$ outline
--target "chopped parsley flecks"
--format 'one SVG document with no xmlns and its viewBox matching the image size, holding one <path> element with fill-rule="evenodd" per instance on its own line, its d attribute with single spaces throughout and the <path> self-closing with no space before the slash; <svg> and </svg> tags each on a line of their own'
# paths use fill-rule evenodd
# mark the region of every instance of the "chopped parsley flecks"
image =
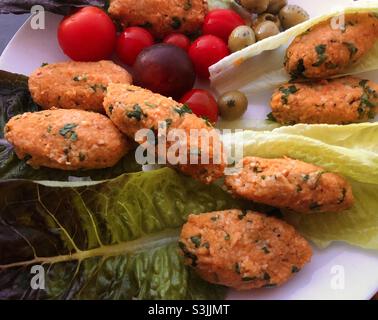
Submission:
<svg viewBox="0 0 378 320">
<path fill-rule="evenodd" d="M 267 119 L 268 121 L 277 122 L 277 121 L 272 112 L 267 115 Z"/>
<path fill-rule="evenodd" d="M 113 113 L 113 109 L 114 109 L 113 105 L 109 105 L 108 110 L 110 115 L 111 114 Z"/>
<path fill-rule="evenodd" d="M 245 276 L 247 277 L 242 277 L 242 281 L 247 282 L 249 282 L 257 280 L 257 278 L 255 277 L 251 277 Z"/>
<path fill-rule="evenodd" d="M 84 153 L 80 152 L 79 153 L 79 159 L 81 162 L 85 161 L 86 157 Z"/>
<path fill-rule="evenodd" d="M 313 211 L 318 210 L 322 207 L 322 205 L 317 203 L 318 202 L 313 202 L 309 205 L 309 209 L 311 210 L 315 210 Z"/>
<path fill-rule="evenodd" d="M 59 130 L 59 134 L 65 138 L 66 139 L 70 139 L 73 141 L 77 141 L 78 137 L 77 133 L 74 130 L 78 125 L 74 123 L 67 123 L 69 124 L 65 124 L 64 127 Z"/>
<path fill-rule="evenodd" d="M 87 79 L 87 75 L 78 75 L 74 77 L 73 76 L 73 81 L 79 82 L 80 81 L 87 81 L 88 77 Z"/>
<path fill-rule="evenodd" d="M 177 30 L 181 28 L 182 23 L 180 19 L 181 18 L 174 16 L 176 17 L 172 17 L 171 27 L 175 30 Z"/>
<path fill-rule="evenodd" d="M 256 173 L 262 173 L 264 170 L 257 165 L 253 167 L 253 172 Z"/>
<path fill-rule="evenodd" d="M 343 46 L 344 44 L 348 49 L 350 54 L 350 58 L 352 58 L 357 54 L 358 50 L 358 49 L 353 43 L 347 42 L 343 42 Z"/>
<path fill-rule="evenodd" d="M 178 246 L 179 244 L 179 247 L 182 251 L 183 252 L 185 257 L 192 260 L 191 266 L 195 267 L 197 266 L 198 257 L 194 254 L 189 251 L 186 246 L 183 242 L 179 241 Z"/>
<path fill-rule="evenodd" d="M 95 92 L 99 91 L 97 90 L 104 92 L 108 91 L 107 90 L 107 87 L 102 84 L 93 84 L 95 85 L 91 85 L 90 88 Z"/>
<path fill-rule="evenodd" d="M 301 185 L 297 185 L 296 189 L 297 193 L 299 193 L 304 190 L 303 189 L 301 186 Z"/>
<path fill-rule="evenodd" d="M 229 241 L 231 238 L 229 234 L 227 232 L 225 236 L 224 235 L 224 240 Z"/>
<path fill-rule="evenodd" d="M 298 78 L 304 78 L 304 72 L 306 71 L 306 67 L 304 65 L 304 61 L 303 59 L 299 59 L 297 63 L 296 69 L 295 70 L 291 72 L 292 80 L 294 80 Z"/>
<path fill-rule="evenodd" d="M 326 62 L 325 67 L 326 65 L 326 68 L 331 70 L 336 69 L 340 66 L 332 62 Z"/>
<path fill-rule="evenodd" d="M 210 121 L 208 117 L 204 116 L 201 116 L 201 117 L 205 122 L 205 124 L 209 127 L 213 127 L 213 126 Z"/>
<path fill-rule="evenodd" d="M 301 176 L 303 177 L 302 178 L 304 182 L 305 182 L 309 181 L 310 177 L 310 175 L 309 174 L 305 174 Z"/>
<path fill-rule="evenodd" d="M 199 248 L 201 245 L 201 235 L 197 235 L 199 236 L 193 236 L 190 238 L 191 242 L 195 245 L 196 248 Z"/>
<path fill-rule="evenodd" d="M 318 60 L 313 64 L 311 65 L 314 67 L 318 67 L 322 65 L 322 64 L 326 62 L 327 58 L 326 52 L 327 48 L 328 47 L 324 44 L 321 44 L 315 47 L 316 54 L 317 52 Z"/>
<path fill-rule="evenodd" d="M 219 217 L 220 216 L 214 216 L 209 219 L 214 222 L 218 221 Z"/>
<path fill-rule="evenodd" d="M 263 280 L 268 281 L 270 281 L 271 277 L 270 276 L 267 272 L 264 272 L 263 276 Z"/>
<path fill-rule="evenodd" d="M 291 272 L 293 273 L 297 273 L 301 270 L 296 266 L 292 266 Z"/>
<path fill-rule="evenodd" d="M 146 116 L 143 112 L 142 108 L 137 104 L 136 103 L 133 107 L 133 111 L 131 111 L 127 113 L 127 117 L 131 119 L 133 118 L 137 120 L 137 121 L 141 121 L 142 117 L 146 117 Z"/>
<path fill-rule="evenodd" d="M 148 107 L 152 109 L 157 108 L 157 105 L 149 102 L 144 102 L 144 104 Z"/>
<path fill-rule="evenodd" d="M 243 220 L 246 216 L 248 213 L 248 211 L 246 210 L 241 210 L 239 214 L 238 213 L 238 218 L 239 220 Z"/>
<path fill-rule="evenodd" d="M 270 252 L 269 248 L 267 246 L 263 246 L 265 247 L 262 247 L 262 251 L 266 254 L 269 254 Z"/>
<path fill-rule="evenodd" d="M 48 125 L 47 130 L 48 133 L 51 133 L 52 130 L 52 126 L 50 125 Z"/>
<path fill-rule="evenodd" d="M 342 194 L 338 202 L 338 204 L 340 204 L 344 202 L 346 197 L 347 191 L 347 189 L 345 188 L 342 189 Z"/>
<path fill-rule="evenodd" d="M 186 0 L 185 4 L 184 5 L 184 9 L 185 11 L 189 11 L 192 7 L 192 5 L 191 0 Z"/>
<path fill-rule="evenodd" d="M 174 108 L 175 113 L 176 111 L 180 116 L 181 117 L 186 114 L 189 113 L 187 114 L 191 114 L 193 113 L 191 109 L 190 109 L 188 105 L 185 104 L 180 107 L 181 106 L 176 106 L 178 107 Z"/>
<path fill-rule="evenodd" d="M 262 287 L 264 288 L 273 288 L 277 287 L 277 284 L 267 284 Z"/>
<path fill-rule="evenodd" d="M 207 249 L 211 248 L 210 247 L 210 246 L 209 242 L 205 242 L 202 246 L 206 248 Z"/>
<path fill-rule="evenodd" d="M 241 273 L 241 271 L 239 263 L 235 263 L 235 264 L 234 268 L 236 273 L 240 275 Z"/>
<path fill-rule="evenodd" d="M 290 95 L 290 94 L 294 94 L 299 91 L 297 87 L 294 85 L 292 85 L 287 88 L 282 87 L 278 90 L 284 95 L 281 96 L 281 100 L 284 105 L 288 104 L 288 99 Z"/>
<path fill-rule="evenodd" d="M 41 64 L 41 67 L 44 67 L 48 65 L 48 63 L 44 62 Z"/>
<path fill-rule="evenodd" d="M 360 117 L 363 117 L 366 113 L 370 119 L 375 117 L 375 107 L 378 105 L 375 103 L 373 103 L 371 99 L 378 98 L 378 95 L 376 91 L 371 88 L 368 84 L 369 80 L 362 80 L 359 82 L 359 86 L 363 89 L 363 93 L 361 97 L 360 105 L 358 109 L 358 114 L 359 112 Z"/>
</svg>

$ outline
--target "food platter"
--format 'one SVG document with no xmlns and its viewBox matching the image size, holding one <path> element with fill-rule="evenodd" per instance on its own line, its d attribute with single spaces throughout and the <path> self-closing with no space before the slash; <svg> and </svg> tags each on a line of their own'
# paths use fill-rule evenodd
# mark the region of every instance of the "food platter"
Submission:
<svg viewBox="0 0 378 320">
<path fill-rule="evenodd" d="M 265 299 L 370 299 L 378 289 L 378 253 L 371 251 L 363 250 L 341 243 L 333 243 L 329 248 L 322 250 L 314 248 L 314 255 L 311 263 L 307 266 L 291 281 L 280 288 L 256 290 L 241 293 L 234 291 L 229 292 L 228 299 L 249 299 L 254 300 Z M 58 25 L 62 17 L 57 15 L 46 13 L 46 28 L 42 30 L 33 30 L 30 26 L 30 21 L 26 22 L 9 44 L 0 58 L 0 69 L 22 74 L 28 75 L 44 62 L 50 63 L 68 60 L 66 56 L 62 53 L 57 41 L 56 34 Z M 270 112 L 268 104 L 270 93 L 266 92 L 253 96 L 250 100 L 249 108 L 243 119 L 245 123 L 266 119 L 266 115 Z M 329 2 L 324 0 L 315 3 L 305 0 L 296 0 L 296 3 L 304 8 L 313 16 L 326 12 L 330 6 Z M 363 75 L 371 80 L 378 81 L 378 71 Z M 344 0 L 332 1 L 335 6 L 345 3 Z M 197 87 L 208 87 L 207 83 L 197 83 Z"/>
</svg>

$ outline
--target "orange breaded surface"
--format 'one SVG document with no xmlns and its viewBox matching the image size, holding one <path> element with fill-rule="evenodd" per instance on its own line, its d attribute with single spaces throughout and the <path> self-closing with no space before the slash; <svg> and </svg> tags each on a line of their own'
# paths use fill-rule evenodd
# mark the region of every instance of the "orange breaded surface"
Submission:
<svg viewBox="0 0 378 320">
<path fill-rule="evenodd" d="M 316 79 L 327 78 L 341 73 L 349 66 L 357 61 L 367 52 L 373 47 L 378 37 L 378 20 L 375 14 L 363 13 L 345 15 L 345 29 L 335 28 L 331 23 L 332 20 L 328 20 L 317 25 L 304 34 L 297 37 L 289 47 L 286 54 L 285 65 L 286 69 L 294 78 L 301 77 Z"/>
<path fill-rule="evenodd" d="M 177 32 L 189 34 L 193 34 L 200 30 L 207 12 L 207 0 L 140 0 L 136 1 L 132 0 L 110 0 L 109 13 L 113 18 L 121 22 L 123 26 L 143 26 L 152 32 L 155 37 L 162 38 L 173 32 Z"/>
<path fill-rule="evenodd" d="M 227 211 L 207 213 L 199 215 L 190 215 L 188 221 L 183 227 L 179 245 L 185 258 L 185 263 L 193 267 L 202 278 L 209 282 L 226 286 L 239 290 L 249 290 L 255 288 L 281 286 L 310 261 L 312 254 L 312 250 L 308 242 L 289 225 L 283 221 L 263 214 L 250 211 L 246 212 L 239 210 L 229 210 Z"/>
<path fill-rule="evenodd" d="M 103 104 L 106 112 L 109 117 L 123 133 L 124 133 L 133 140 L 138 130 L 146 128 L 156 130 L 159 128 L 159 122 L 165 121 L 174 124 L 180 120 L 180 115 L 174 110 L 181 108 L 183 105 L 175 101 L 171 98 L 168 98 L 139 87 L 125 84 L 110 84 L 107 91 Z"/>
<path fill-rule="evenodd" d="M 344 77 L 338 79 L 313 82 L 299 83 L 289 83 L 282 86 L 275 91 L 271 101 L 272 113 L 277 122 L 284 124 L 294 124 L 298 123 L 317 124 L 346 124 L 358 122 L 363 122 L 375 117 L 378 105 L 378 85 L 370 81 L 352 77 Z"/>
<path fill-rule="evenodd" d="M 281 159 L 265 159 L 253 157 L 247 157 L 242 160 L 243 168 L 239 174 L 226 176 L 225 183 L 231 193 L 237 196 L 268 205 L 279 208 L 286 208 L 301 213 L 324 212 L 339 212 L 350 208 L 353 204 L 354 200 L 352 190 L 350 184 L 342 177 L 336 174 L 327 172 L 323 169 L 317 166 L 296 160 L 287 158 Z"/>
<path fill-rule="evenodd" d="M 28 164 L 36 168 L 40 166 L 64 170 L 93 169 L 112 167 L 130 150 L 131 145 L 107 117 L 98 113 L 76 110 L 55 109 L 31 113 L 26 113 L 12 118 L 5 127 L 5 137 L 14 147 L 18 158 L 27 160 Z"/>
<path fill-rule="evenodd" d="M 45 109 L 49 109 L 54 107 L 65 109 L 77 109 L 100 112 L 103 112 L 103 105 L 104 95 L 110 83 L 123 83 L 130 84 L 132 80 L 131 76 L 126 70 L 110 61 L 88 62 L 75 62 L 71 61 L 46 65 L 37 69 L 29 78 L 29 88 L 32 96 L 35 102 Z"/>
<path fill-rule="evenodd" d="M 178 141 L 186 151 L 186 164 L 182 160 L 178 165 L 179 169 L 186 174 L 191 176 L 205 183 L 210 183 L 223 176 L 223 172 L 226 167 L 226 162 L 219 133 L 205 120 L 198 117 L 191 113 L 192 111 L 186 106 L 173 100 L 139 87 L 128 85 L 110 84 L 104 102 L 104 107 L 108 115 L 118 128 L 130 138 L 138 140 L 138 144 L 146 141 L 136 139 L 136 134 L 140 129 L 151 129 L 156 134 L 161 124 L 165 122 L 167 129 L 167 147 L 168 151 Z M 190 131 L 197 129 L 200 136 L 200 130 L 212 135 L 207 145 L 202 149 L 201 138 L 190 141 Z M 198 160 L 198 164 L 191 164 L 190 159 L 194 153 Z M 204 154 L 209 156 L 207 162 L 201 160 Z M 186 140 L 180 139 L 180 134 L 185 134 Z M 166 155 L 168 156 L 177 154 L 173 152 Z"/>
</svg>

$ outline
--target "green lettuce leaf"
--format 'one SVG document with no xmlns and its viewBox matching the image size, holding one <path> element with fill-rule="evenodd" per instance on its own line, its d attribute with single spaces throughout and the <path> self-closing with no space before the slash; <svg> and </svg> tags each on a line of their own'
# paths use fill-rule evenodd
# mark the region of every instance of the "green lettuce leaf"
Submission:
<svg viewBox="0 0 378 320">
<path fill-rule="evenodd" d="M 30 181 L 6 181 L 0 183 L 0 299 L 206 299 L 224 298 L 225 288 L 205 283 L 185 267 L 179 253 L 177 244 L 179 233 L 189 214 L 240 207 L 240 203 L 217 186 L 207 186 L 179 174 L 171 169 L 165 168 L 160 170 L 124 175 L 112 180 L 100 183 L 38 183 Z M 45 290 L 31 290 L 30 283 L 33 276 L 30 272 L 33 265 L 43 265 L 45 272 Z"/>
<path fill-rule="evenodd" d="M 378 5 L 376 1 L 358 1 L 353 3 L 349 2 L 342 8 L 337 8 L 332 10 L 328 13 L 311 19 L 289 29 L 275 36 L 265 39 L 254 44 L 223 59 L 216 64 L 210 67 L 211 83 L 216 90 L 221 93 L 232 90 L 240 90 L 247 94 L 251 94 L 259 92 L 263 90 L 272 90 L 291 79 L 283 67 L 285 54 L 286 49 L 293 39 L 315 25 L 330 18 L 339 16 L 343 13 L 368 12 L 378 13 Z M 348 74 L 354 74 L 378 69 L 378 41 L 373 48 L 357 63 L 350 67 L 342 76 Z"/>
<path fill-rule="evenodd" d="M 119 161 L 114 167 L 100 170 L 72 171 L 65 171 L 46 168 L 34 169 L 18 158 L 15 153 L 11 144 L 4 140 L 4 127 L 11 117 L 27 112 L 34 112 L 40 109 L 32 100 L 28 87 L 28 77 L 22 75 L 10 73 L 5 71 L 0 71 L 0 179 L 20 179 L 43 180 L 55 180 L 62 181 L 82 179 L 87 180 L 97 180 L 95 181 L 110 179 L 118 176 L 124 173 L 136 172 L 141 171 L 142 167 L 136 161 L 132 152 Z"/>
<path fill-rule="evenodd" d="M 246 131 L 233 140 L 244 145 L 244 156 L 256 156 L 266 158 L 278 158 L 286 156 L 324 167 L 328 171 L 338 173 L 348 179 L 352 186 L 356 201 L 353 209 L 340 213 L 317 213 L 309 215 L 298 214 L 293 212 L 285 212 L 286 219 L 308 238 L 321 246 L 329 245 L 333 241 L 344 241 L 365 248 L 378 250 L 378 149 L 377 145 L 378 137 L 378 123 L 364 123 L 345 126 L 327 125 L 298 125 L 290 127 L 281 127 L 269 132 Z"/>
</svg>

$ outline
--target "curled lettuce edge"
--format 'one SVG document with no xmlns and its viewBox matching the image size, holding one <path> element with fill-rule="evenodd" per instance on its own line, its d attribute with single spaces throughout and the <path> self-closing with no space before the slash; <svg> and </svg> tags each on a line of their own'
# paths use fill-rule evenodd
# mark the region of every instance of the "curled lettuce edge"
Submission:
<svg viewBox="0 0 378 320">
<path fill-rule="evenodd" d="M 258 42 L 240 51 L 231 54 L 209 68 L 210 74 L 211 85 L 216 91 L 221 92 L 238 89 L 248 94 L 255 93 L 262 90 L 274 88 L 290 80 L 289 76 L 283 68 L 284 54 L 284 47 L 290 43 L 293 38 L 303 33 L 315 25 L 331 18 L 340 16 L 341 14 L 371 12 L 378 13 L 378 5 L 376 1 L 359 1 L 354 3 L 347 3 L 346 6 L 335 8 L 330 12 L 308 20 L 285 31 L 277 35 Z M 343 74 L 338 76 L 350 75 L 374 70 L 378 69 L 378 40 L 375 45 L 359 62 L 352 66 Z M 264 64 L 258 63 L 258 59 L 253 59 L 261 54 L 270 51 L 274 51 L 264 57 Z"/>
<path fill-rule="evenodd" d="M 378 123 L 363 123 L 344 126 L 330 125 L 297 125 L 290 127 L 281 127 L 269 132 L 245 131 L 232 141 L 243 144 L 244 156 L 254 156 L 266 158 L 278 158 L 286 156 L 320 166 L 331 172 L 337 173 L 343 176 L 351 183 L 356 202 L 352 208 L 341 213 L 316 213 L 309 215 L 305 215 L 292 212 L 284 211 L 284 218 L 307 238 L 320 248 L 324 248 L 337 241 L 342 241 L 366 249 L 378 250 L 378 216 L 377 212 L 378 204 L 378 148 L 376 144 L 378 137 Z"/>
</svg>

